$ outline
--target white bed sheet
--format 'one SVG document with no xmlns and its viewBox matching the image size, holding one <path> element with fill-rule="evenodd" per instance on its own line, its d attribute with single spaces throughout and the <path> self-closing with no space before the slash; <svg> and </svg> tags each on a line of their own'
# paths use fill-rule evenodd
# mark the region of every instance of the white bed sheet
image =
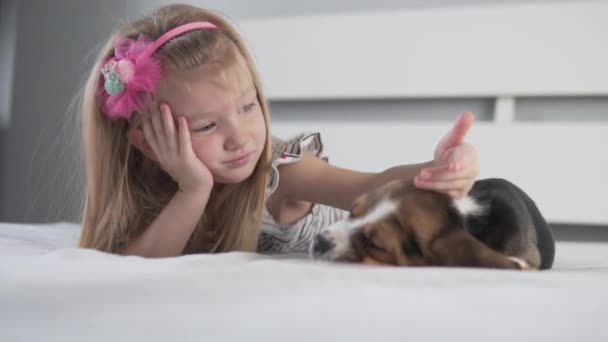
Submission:
<svg viewBox="0 0 608 342">
<path fill-rule="evenodd" d="M 154 260 L 135 257 L 124 257 L 75 248 L 79 226 L 72 224 L 59 223 L 44 225 L 0 224 L 0 341 L 282 341 L 411 341 L 415 340 L 488 341 L 608 341 L 608 247 L 600 243 L 558 243 L 555 269 L 544 272 L 525 272 L 456 268 L 398 268 L 340 265 L 309 261 L 298 257 L 274 257 L 245 253 L 228 253 L 220 255 L 195 255 Z"/>
</svg>

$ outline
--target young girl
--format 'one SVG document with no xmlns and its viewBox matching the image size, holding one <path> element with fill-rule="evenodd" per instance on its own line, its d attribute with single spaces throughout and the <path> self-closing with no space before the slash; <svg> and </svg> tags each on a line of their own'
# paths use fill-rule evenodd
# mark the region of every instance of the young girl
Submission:
<svg viewBox="0 0 608 342">
<path fill-rule="evenodd" d="M 418 187 L 444 192 L 455 198 L 465 195 L 471 187 L 478 173 L 477 155 L 473 147 L 463 142 L 473 119 L 469 112 L 461 115 L 453 128 L 437 146 L 433 160 L 422 164 L 397 166 L 380 173 L 363 173 L 331 166 L 323 160 L 319 134 L 303 134 L 286 141 L 271 137 L 269 130 L 269 111 L 256 70 L 249 53 L 235 29 L 221 17 L 199 8 L 185 5 L 172 5 L 164 7 L 120 29 L 104 47 L 87 81 L 82 107 L 87 176 L 86 200 L 80 246 L 116 253 L 155 257 L 174 256 L 189 253 L 236 251 L 283 252 L 305 252 L 313 235 L 321 228 L 341 218 L 359 194 L 397 178 L 413 179 Z"/>
</svg>

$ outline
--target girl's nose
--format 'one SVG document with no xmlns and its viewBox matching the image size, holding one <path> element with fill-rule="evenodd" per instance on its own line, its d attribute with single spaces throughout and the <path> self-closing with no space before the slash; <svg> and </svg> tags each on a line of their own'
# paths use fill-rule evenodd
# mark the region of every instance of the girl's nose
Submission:
<svg viewBox="0 0 608 342">
<path fill-rule="evenodd" d="M 233 121 L 227 131 L 227 134 L 225 142 L 225 148 L 230 151 L 235 150 L 242 148 L 246 141 L 246 136 L 243 124 L 237 121 Z"/>
</svg>

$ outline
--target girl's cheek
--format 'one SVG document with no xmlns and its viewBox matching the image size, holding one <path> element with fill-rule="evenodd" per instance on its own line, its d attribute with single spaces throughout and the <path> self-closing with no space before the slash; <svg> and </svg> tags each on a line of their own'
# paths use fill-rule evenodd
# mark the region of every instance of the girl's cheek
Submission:
<svg viewBox="0 0 608 342">
<path fill-rule="evenodd" d="M 206 162 L 213 159 L 214 155 L 218 154 L 218 142 L 213 139 L 206 139 L 210 137 L 192 137 L 192 144 L 193 150 L 195 154 L 201 161 Z"/>
</svg>

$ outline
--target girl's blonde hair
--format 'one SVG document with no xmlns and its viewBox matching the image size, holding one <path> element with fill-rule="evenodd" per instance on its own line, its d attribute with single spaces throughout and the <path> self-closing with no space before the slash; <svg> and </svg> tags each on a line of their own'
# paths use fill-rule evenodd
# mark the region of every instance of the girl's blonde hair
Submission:
<svg viewBox="0 0 608 342">
<path fill-rule="evenodd" d="M 104 61 L 113 54 L 113 42 L 116 35 L 137 40 L 139 34 L 154 40 L 172 28 L 191 22 L 206 21 L 217 25 L 218 29 L 205 29 L 190 31 L 171 40 L 161 47 L 156 53 L 163 67 L 169 66 L 182 70 L 186 70 L 208 63 L 219 61 L 223 67 L 239 67 L 250 73 L 257 91 L 258 100 L 265 118 L 267 134 L 264 149 L 252 175 L 242 183 L 229 185 L 215 185 L 203 214 L 187 244 L 184 253 L 233 251 L 255 251 L 258 237 L 267 182 L 270 153 L 269 115 L 268 108 L 253 61 L 237 31 L 219 15 L 196 7 L 185 5 L 169 5 L 161 8 L 121 29 L 106 43 L 86 83 L 82 103 L 82 123 L 86 169 L 86 194 L 80 246 L 111 252 L 120 252 L 128 242 L 142 232 L 162 210 L 178 189 L 176 182 L 155 163 L 147 158 L 127 141 L 127 134 L 130 124 L 125 120 L 111 120 L 103 112 L 97 95 L 100 84 L 100 69 Z"/>
</svg>

